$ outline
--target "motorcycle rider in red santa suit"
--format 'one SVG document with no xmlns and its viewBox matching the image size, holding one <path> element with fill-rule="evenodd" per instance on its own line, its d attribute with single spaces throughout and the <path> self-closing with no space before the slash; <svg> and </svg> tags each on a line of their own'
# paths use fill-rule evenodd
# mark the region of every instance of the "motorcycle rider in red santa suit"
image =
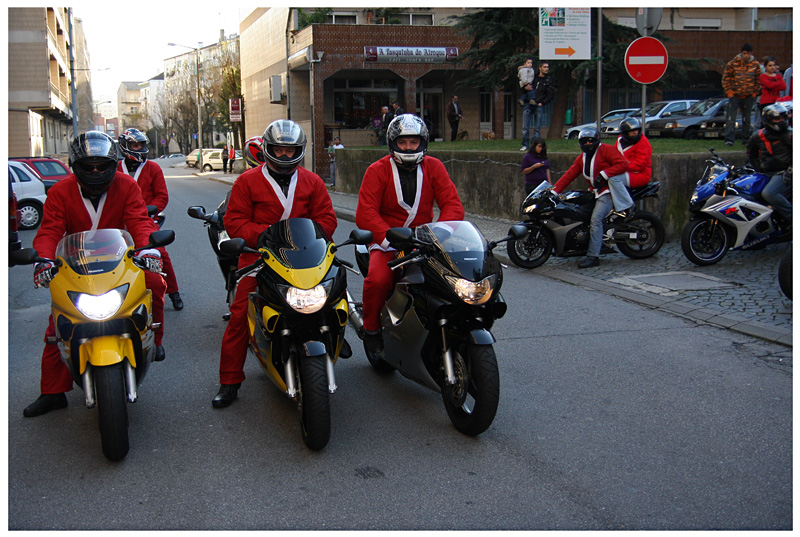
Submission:
<svg viewBox="0 0 800 537">
<path fill-rule="evenodd" d="M 263 155 L 266 161 L 264 165 L 251 168 L 238 177 L 232 188 L 225 216 L 225 228 L 231 238 L 243 238 L 249 248 L 257 248 L 258 237 L 271 225 L 290 218 L 308 218 L 317 222 L 331 238 L 338 224 L 330 197 L 323 181 L 319 176 L 300 166 L 306 151 L 306 136 L 301 127 L 291 120 L 277 120 L 269 125 L 263 135 Z M 216 408 L 228 407 L 237 397 L 240 386 L 245 377 L 243 370 L 248 346 L 249 330 L 247 316 L 248 294 L 257 288 L 256 277 L 248 276 L 239 280 L 234 300 L 230 307 L 231 316 L 223 337 L 220 358 L 220 388 L 211 405 Z M 258 260 L 258 254 L 242 253 L 239 258 L 238 269 L 244 268 Z"/>
<path fill-rule="evenodd" d="M 635 212 L 635 203 L 626 187 L 635 188 L 648 184 L 652 175 L 651 159 L 652 155 L 652 147 L 649 141 L 642 131 L 640 119 L 633 117 L 627 117 L 620 122 L 620 135 L 617 140 L 615 146 L 628 162 L 628 172 L 609 178 L 609 188 L 614 204 L 615 210 L 612 214 L 618 219 L 630 219 Z"/>
<path fill-rule="evenodd" d="M 625 158 L 614 146 L 600 143 L 600 135 L 596 128 L 590 127 L 580 131 L 578 139 L 582 152 L 567 171 L 562 175 L 553 187 L 553 192 L 560 194 L 576 178 L 581 174 L 589 184 L 590 191 L 595 194 L 596 200 L 590 222 L 590 236 L 588 249 L 586 257 L 578 264 L 578 268 L 587 268 L 599 265 L 599 255 L 602 247 L 603 229 L 604 221 L 613 208 L 613 202 L 609 190 L 609 179 L 627 171 L 628 164 Z"/>
<path fill-rule="evenodd" d="M 162 169 L 159 165 L 147 159 L 149 141 L 144 133 L 134 128 L 128 128 L 119 137 L 119 147 L 124 159 L 119 163 L 118 171 L 132 176 L 139 186 L 146 205 L 153 205 L 157 207 L 158 212 L 162 212 L 168 204 L 169 197 Z M 167 287 L 166 291 L 171 300 L 175 310 L 182 310 L 184 305 L 180 295 L 174 269 L 170 257 L 164 248 L 162 258 Z"/>
<path fill-rule="evenodd" d="M 58 182 L 49 190 L 44 207 L 42 223 L 32 243 L 40 257 L 54 259 L 57 244 L 65 235 L 97 229 L 126 229 L 131 235 L 137 248 L 148 244 L 150 234 L 159 228 L 149 216 L 141 192 L 132 177 L 116 172 L 118 154 L 114 140 L 103 132 L 89 131 L 76 137 L 70 147 L 70 165 L 74 173 Z M 45 337 L 45 347 L 42 355 L 41 396 L 24 410 L 24 417 L 33 417 L 67 406 L 66 392 L 72 389 L 73 380 L 55 341 L 55 328 L 51 315 Z M 164 293 L 166 285 L 159 272 L 163 269 L 159 249 L 146 249 L 139 254 L 146 262 L 145 285 L 152 292 L 153 322 L 162 324 L 155 332 L 156 360 L 161 361 L 166 356 L 162 345 Z M 39 262 L 34 267 L 34 286 L 47 288 L 56 271 L 52 263 Z"/>
<path fill-rule="evenodd" d="M 456 189 L 441 161 L 426 155 L 429 137 L 428 130 L 421 118 L 411 114 L 402 114 L 392 120 L 387 129 L 387 142 L 389 154 L 371 165 L 365 173 L 359 193 L 356 215 L 356 225 L 360 228 L 372 231 L 374 243 L 370 247 L 370 257 L 368 274 L 364 281 L 362 298 L 364 327 L 366 332 L 364 342 L 369 352 L 378 353 L 383 352 L 383 342 L 380 321 L 380 310 L 391 293 L 395 283 L 395 274 L 386 264 L 396 256 L 395 250 L 389 246 L 385 236 L 390 227 L 416 227 L 433 221 L 433 204 L 435 200 L 440 210 L 439 221 L 452 221 L 463 220 L 464 210 Z"/>
</svg>

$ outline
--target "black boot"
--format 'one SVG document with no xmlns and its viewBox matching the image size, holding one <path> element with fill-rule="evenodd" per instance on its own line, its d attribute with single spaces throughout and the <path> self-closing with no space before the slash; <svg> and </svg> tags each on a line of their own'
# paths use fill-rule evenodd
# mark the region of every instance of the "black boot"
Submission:
<svg viewBox="0 0 800 537">
<path fill-rule="evenodd" d="M 161 345 L 160 345 L 156 347 L 156 353 L 154 358 L 154 362 L 155 361 L 159 362 L 164 360 L 165 358 L 165 351 L 163 346 Z"/>
<path fill-rule="evenodd" d="M 43 394 L 38 397 L 37 400 L 24 409 L 23 414 L 26 417 L 35 417 L 47 413 L 52 410 L 64 408 L 68 407 L 68 402 L 65 393 L 59 393 L 55 394 Z"/>
<path fill-rule="evenodd" d="M 578 264 L 578 268 L 582 269 L 585 268 L 594 267 L 599 265 L 599 258 L 596 256 L 587 256 Z"/>
<path fill-rule="evenodd" d="M 174 310 L 183 310 L 184 304 L 180 295 L 178 291 L 174 293 L 170 293 L 169 296 L 172 302 Z"/>
<path fill-rule="evenodd" d="M 223 408 L 228 406 L 238 397 L 238 390 L 241 386 L 241 382 L 236 384 L 221 384 L 219 391 L 212 401 L 212 406 L 216 408 Z"/>
<path fill-rule="evenodd" d="M 352 357 L 352 350 L 347 340 L 345 338 L 342 343 L 341 348 L 339 354 L 339 358 L 346 359 Z"/>
<path fill-rule="evenodd" d="M 365 330 L 364 341 L 365 350 L 373 355 L 382 353 L 384 349 L 382 333 L 382 330 L 374 331 Z"/>
</svg>

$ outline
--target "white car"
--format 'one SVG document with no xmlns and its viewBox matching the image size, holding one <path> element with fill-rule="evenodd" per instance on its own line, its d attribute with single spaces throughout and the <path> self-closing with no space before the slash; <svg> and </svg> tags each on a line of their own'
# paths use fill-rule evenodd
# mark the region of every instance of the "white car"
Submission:
<svg viewBox="0 0 800 537">
<path fill-rule="evenodd" d="M 611 111 L 601 116 L 600 120 L 601 126 L 600 130 L 602 131 L 603 126 L 612 122 L 617 122 L 640 111 L 640 109 L 634 108 L 628 108 L 624 109 L 619 109 Z M 593 122 L 569 128 L 563 136 L 568 139 L 577 139 L 581 130 L 590 127 L 596 127 L 597 126 L 596 122 Z"/>
<path fill-rule="evenodd" d="M 9 180 L 17 199 L 17 208 L 20 214 L 20 229 L 29 230 L 37 228 L 41 223 L 43 212 L 43 206 L 46 200 L 45 187 L 34 171 L 25 163 L 14 161 L 8 161 L 9 171 Z"/>
</svg>

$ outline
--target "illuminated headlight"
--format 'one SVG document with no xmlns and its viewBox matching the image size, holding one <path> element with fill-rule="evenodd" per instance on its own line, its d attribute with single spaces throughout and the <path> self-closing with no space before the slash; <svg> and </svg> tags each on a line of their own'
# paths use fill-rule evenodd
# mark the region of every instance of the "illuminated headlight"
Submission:
<svg viewBox="0 0 800 537">
<path fill-rule="evenodd" d="M 124 301 L 130 285 L 126 284 L 98 296 L 82 293 L 72 291 L 68 291 L 68 295 L 80 313 L 89 319 L 99 321 L 107 319 L 111 317 L 117 313 Z"/>
<path fill-rule="evenodd" d="M 308 314 L 317 312 L 323 307 L 327 300 L 333 280 L 329 281 L 307 290 L 289 286 L 278 285 L 278 287 L 284 295 L 285 300 L 289 306 L 298 312 Z"/>
<path fill-rule="evenodd" d="M 538 204 L 532 204 L 524 208 L 523 213 L 529 213 L 534 211 L 538 209 Z"/>
<path fill-rule="evenodd" d="M 698 199 L 698 195 L 697 192 L 694 192 L 690 198 L 690 204 L 694 204 Z"/>
<path fill-rule="evenodd" d="M 475 305 L 479 305 L 484 303 L 489 300 L 492 295 L 496 280 L 496 275 L 492 275 L 478 282 L 474 282 L 464 279 L 450 276 L 446 276 L 447 281 L 450 283 L 454 291 L 459 298 L 468 304 Z"/>
<path fill-rule="evenodd" d="M 707 124 L 706 122 L 702 122 L 700 125 L 701 130 L 702 129 L 706 129 L 707 128 Z"/>
<path fill-rule="evenodd" d="M 679 123 L 675 122 L 670 122 L 665 125 L 665 128 L 670 129 L 678 128 L 679 127 Z"/>
</svg>

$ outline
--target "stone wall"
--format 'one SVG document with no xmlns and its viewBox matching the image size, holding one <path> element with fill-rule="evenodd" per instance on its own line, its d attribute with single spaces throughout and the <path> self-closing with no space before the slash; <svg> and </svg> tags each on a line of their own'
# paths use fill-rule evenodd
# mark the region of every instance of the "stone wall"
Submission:
<svg viewBox="0 0 800 537">
<path fill-rule="evenodd" d="M 466 211 L 470 213 L 513 220 L 520 219 L 519 209 L 524 195 L 524 178 L 520 171 L 521 156 L 519 152 L 449 151 L 430 151 L 429 155 L 441 159 L 457 187 Z M 710 153 L 688 154 L 658 154 L 652 156 L 653 180 L 661 183 L 659 197 L 646 200 L 645 208 L 662 218 L 666 227 L 668 240 L 678 238 L 688 217 L 688 201 L 706 166 L 705 161 Z M 373 162 L 386 155 L 386 149 L 345 149 L 337 150 L 337 190 L 352 193 L 358 193 L 365 170 Z M 552 178 L 556 180 L 568 169 L 577 154 L 551 153 L 550 157 Z M 718 152 L 724 160 L 740 165 L 745 163 L 746 158 L 743 150 Z M 585 189 L 586 181 L 579 177 L 570 186 L 574 189 Z"/>
</svg>

